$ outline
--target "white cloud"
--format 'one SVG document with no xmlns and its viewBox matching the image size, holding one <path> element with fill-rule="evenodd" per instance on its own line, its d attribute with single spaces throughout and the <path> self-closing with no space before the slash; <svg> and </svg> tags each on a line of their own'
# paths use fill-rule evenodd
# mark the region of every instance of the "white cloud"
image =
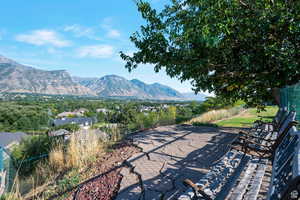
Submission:
<svg viewBox="0 0 300 200">
<path fill-rule="evenodd" d="M 108 31 L 107 36 L 111 38 L 117 38 L 121 36 L 119 35 L 121 35 L 119 31 L 114 29 L 112 29 Z"/>
<path fill-rule="evenodd" d="M 57 47 L 66 47 L 71 45 L 71 42 L 63 39 L 60 37 L 58 33 L 52 30 L 34 30 L 27 34 L 21 34 L 16 36 L 16 40 L 18 41 L 27 43 L 39 46 L 45 45 L 49 45 Z"/>
<path fill-rule="evenodd" d="M 119 38 L 121 35 L 120 31 L 117 30 L 111 27 L 113 27 L 112 23 L 113 25 L 113 19 L 109 17 L 105 18 L 104 18 L 101 24 L 102 30 L 103 28 L 106 32 L 107 30 L 107 37 L 112 38 Z"/>
<path fill-rule="evenodd" d="M 90 39 L 99 40 L 100 40 L 100 38 L 96 36 L 95 35 L 95 30 L 93 28 L 87 27 L 82 26 L 77 24 L 72 24 L 74 25 L 65 26 L 64 29 L 65 32 L 72 32 L 75 36 L 76 37 L 85 37 Z"/>
<path fill-rule="evenodd" d="M 80 57 L 84 57 L 101 58 L 107 58 L 111 57 L 114 53 L 114 48 L 112 46 L 108 45 L 92 45 L 90 46 L 84 46 L 78 49 L 78 56 Z"/>
</svg>

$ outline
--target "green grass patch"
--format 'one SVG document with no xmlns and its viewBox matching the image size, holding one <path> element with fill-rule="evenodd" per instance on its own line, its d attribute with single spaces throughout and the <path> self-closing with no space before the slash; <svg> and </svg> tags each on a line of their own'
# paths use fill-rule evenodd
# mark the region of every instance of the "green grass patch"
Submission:
<svg viewBox="0 0 300 200">
<path fill-rule="evenodd" d="M 258 113 L 256 108 L 253 108 L 249 109 L 249 113 L 252 115 L 256 116 L 256 117 L 260 116 L 269 117 L 273 117 L 275 116 L 277 111 L 278 111 L 278 107 L 276 106 L 267 106 L 265 111 L 262 111 Z"/>
<path fill-rule="evenodd" d="M 275 116 L 278 109 L 278 107 L 276 106 L 267 106 L 265 111 L 257 112 L 256 108 L 251 108 L 241 115 L 236 116 L 229 119 L 222 120 L 216 123 L 218 126 L 229 127 L 248 127 L 252 126 L 253 122 L 262 118 L 259 117 L 263 117 L 263 120 L 266 121 L 272 121 L 273 117 Z"/>
</svg>

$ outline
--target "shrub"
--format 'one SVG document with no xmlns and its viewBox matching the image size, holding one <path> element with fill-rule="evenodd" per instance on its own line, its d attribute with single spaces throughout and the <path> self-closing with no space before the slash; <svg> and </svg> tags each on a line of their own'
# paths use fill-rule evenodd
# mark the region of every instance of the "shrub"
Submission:
<svg viewBox="0 0 300 200">
<path fill-rule="evenodd" d="M 12 155 L 15 161 L 15 163 L 16 167 L 20 167 L 19 171 L 20 175 L 26 175 L 30 174 L 42 158 L 46 158 L 51 149 L 59 143 L 59 141 L 46 135 L 36 135 L 34 136 L 28 136 L 21 141 L 19 145 L 17 145 L 13 148 Z"/>
<path fill-rule="evenodd" d="M 171 106 L 165 111 L 160 111 L 159 116 L 159 125 L 165 125 L 174 124 L 176 120 L 176 108 L 175 106 Z"/>
</svg>

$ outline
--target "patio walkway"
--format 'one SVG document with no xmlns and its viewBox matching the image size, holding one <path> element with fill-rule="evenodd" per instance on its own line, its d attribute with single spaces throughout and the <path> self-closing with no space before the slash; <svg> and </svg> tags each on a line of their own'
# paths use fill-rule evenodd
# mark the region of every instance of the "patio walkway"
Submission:
<svg viewBox="0 0 300 200">
<path fill-rule="evenodd" d="M 182 182 L 186 177 L 194 181 L 198 181 L 202 175 L 206 173 L 210 167 L 222 157 L 228 149 L 228 145 L 235 137 L 235 129 L 225 128 L 220 129 L 211 127 L 197 127 L 186 125 L 175 125 L 171 126 L 159 127 L 155 129 L 139 133 L 131 136 L 134 144 L 143 151 L 138 153 L 126 161 L 127 167 L 124 167 L 121 171 L 123 178 L 121 182 L 117 200 L 145 200 L 174 199 L 187 189 Z"/>
</svg>

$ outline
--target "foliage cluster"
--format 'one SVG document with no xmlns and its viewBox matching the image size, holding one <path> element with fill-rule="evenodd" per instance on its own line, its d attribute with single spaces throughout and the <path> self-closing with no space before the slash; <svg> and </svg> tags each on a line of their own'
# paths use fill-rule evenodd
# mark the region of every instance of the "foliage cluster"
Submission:
<svg viewBox="0 0 300 200">
<path fill-rule="evenodd" d="M 31 136 L 28 136 L 23 139 L 20 143 L 21 144 L 17 145 L 13 148 L 12 154 L 13 160 L 14 158 L 15 167 L 20 169 L 19 173 L 22 175 L 26 175 L 30 174 L 35 167 L 37 163 L 46 158 L 47 158 L 48 154 L 52 148 L 56 146 L 59 142 L 59 140 L 52 137 L 50 137 L 46 135 L 35 135 Z"/>
<path fill-rule="evenodd" d="M 12 102 L 1 102 L 0 105 L 0 131 L 14 131 L 19 130 L 28 131 L 44 129 L 48 127 L 49 125 L 50 119 L 47 110 L 43 109 L 41 106 L 33 105 L 25 105 L 19 104 Z"/>
<path fill-rule="evenodd" d="M 196 91 L 207 90 L 233 102 L 239 99 L 244 100 L 249 106 L 264 106 L 266 102 L 273 101 L 276 94 L 277 88 L 281 88 L 287 85 L 292 85 L 298 82 L 300 78 L 299 64 L 300 44 L 300 1 L 266 0 L 258 0 L 254 1 L 244 0 L 217 1 L 213 0 L 173 0 L 161 10 L 154 9 L 149 2 L 142 0 L 137 0 L 136 3 L 139 11 L 146 22 L 140 27 L 139 31 L 132 34 L 131 40 L 138 50 L 131 55 L 121 53 L 121 57 L 127 62 L 126 66 L 130 71 L 134 69 L 140 64 L 152 64 L 156 72 L 164 69 L 169 76 L 178 78 L 183 81 L 190 80 Z"/>
</svg>

